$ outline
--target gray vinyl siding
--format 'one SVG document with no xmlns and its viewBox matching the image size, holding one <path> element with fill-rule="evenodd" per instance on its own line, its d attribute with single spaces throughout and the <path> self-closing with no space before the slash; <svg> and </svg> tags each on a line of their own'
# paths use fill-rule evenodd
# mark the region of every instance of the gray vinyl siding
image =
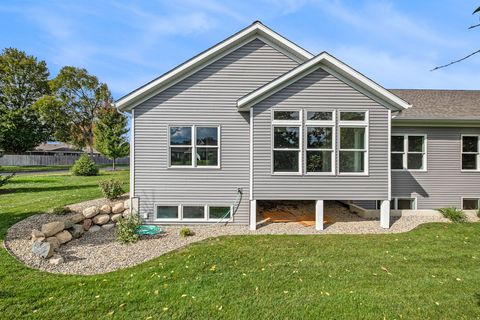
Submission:
<svg viewBox="0 0 480 320">
<path fill-rule="evenodd" d="M 461 172 L 461 134 L 480 134 L 480 128 L 427 127 L 423 128 L 392 127 L 392 134 L 427 134 L 427 172 L 400 171 L 392 171 L 392 197 L 401 197 L 408 196 L 417 197 L 417 209 L 432 209 L 451 206 L 461 207 L 461 197 L 469 197 L 480 198 L 480 172 Z"/>
<path fill-rule="evenodd" d="M 253 107 L 254 115 L 254 199 L 267 199 L 312 200 L 316 199 L 333 200 L 372 200 L 388 198 L 388 110 L 384 107 L 323 70 L 319 69 L 274 94 Z M 356 110 L 369 112 L 369 176 L 338 176 L 298 175 L 272 175 L 271 170 L 272 159 L 271 150 L 271 133 L 272 109 L 279 110 L 290 110 L 299 108 L 321 110 Z M 336 136 L 336 150 L 339 148 L 338 129 Z M 303 156 L 303 166 L 305 166 L 305 157 Z M 336 163 L 338 167 L 338 155 Z"/>
<path fill-rule="evenodd" d="M 135 122 L 135 164 L 135 196 L 139 197 L 140 212 L 148 214 L 149 220 L 153 220 L 154 205 L 232 205 L 235 199 L 237 188 L 243 188 L 243 197 L 239 208 L 234 217 L 234 223 L 248 223 L 249 215 L 249 114 L 237 112 L 236 101 L 237 99 L 295 67 L 298 63 L 259 40 L 256 39 L 213 63 L 136 107 L 134 112 Z M 220 169 L 190 168 L 186 169 L 168 168 L 167 131 L 169 125 L 221 125 L 221 142 Z"/>
</svg>

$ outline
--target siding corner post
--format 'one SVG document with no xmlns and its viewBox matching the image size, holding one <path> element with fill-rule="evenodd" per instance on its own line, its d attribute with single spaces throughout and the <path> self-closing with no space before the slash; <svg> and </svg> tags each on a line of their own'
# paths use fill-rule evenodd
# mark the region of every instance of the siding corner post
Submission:
<svg viewBox="0 0 480 320">
<path fill-rule="evenodd" d="M 256 221 L 257 207 L 257 201 L 255 200 L 250 200 L 250 218 L 249 229 L 252 230 L 256 230 L 256 225 L 257 225 Z"/>
<path fill-rule="evenodd" d="M 381 201 L 380 212 L 380 226 L 385 229 L 389 229 L 390 227 L 390 200 L 383 200 Z"/>
<path fill-rule="evenodd" d="M 324 230 L 324 200 L 316 200 L 315 207 L 315 229 L 319 231 Z"/>
</svg>

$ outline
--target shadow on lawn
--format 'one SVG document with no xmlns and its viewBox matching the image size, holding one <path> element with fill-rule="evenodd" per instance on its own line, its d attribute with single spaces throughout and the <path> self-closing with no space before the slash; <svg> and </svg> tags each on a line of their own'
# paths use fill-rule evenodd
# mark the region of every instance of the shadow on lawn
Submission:
<svg viewBox="0 0 480 320">
<path fill-rule="evenodd" d="M 480 306 L 480 292 L 478 292 L 474 294 L 474 296 L 477 301 L 477 305 Z"/>
<path fill-rule="evenodd" d="M 97 186 L 97 184 L 87 184 L 85 185 L 81 185 L 61 186 L 39 187 L 28 187 L 14 188 L 9 190 L 9 193 L 34 193 L 38 192 L 59 191 L 73 190 L 93 188 Z"/>
</svg>

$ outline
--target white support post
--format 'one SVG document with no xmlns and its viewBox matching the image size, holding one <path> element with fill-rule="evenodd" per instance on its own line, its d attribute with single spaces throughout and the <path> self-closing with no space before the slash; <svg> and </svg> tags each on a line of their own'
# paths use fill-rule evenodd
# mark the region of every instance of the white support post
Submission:
<svg viewBox="0 0 480 320">
<path fill-rule="evenodd" d="M 389 229 L 390 227 L 390 201 L 388 200 L 383 200 L 381 201 L 380 212 L 380 225 L 382 228 Z"/>
<path fill-rule="evenodd" d="M 250 230 L 256 230 L 256 226 L 257 224 L 256 220 L 257 216 L 257 201 L 255 200 L 250 200 L 250 222 L 249 226 Z"/>
<path fill-rule="evenodd" d="M 316 200 L 316 202 L 315 209 L 316 207 L 315 216 L 315 229 L 318 230 L 323 230 L 324 228 L 324 201 L 322 200 Z"/>
</svg>

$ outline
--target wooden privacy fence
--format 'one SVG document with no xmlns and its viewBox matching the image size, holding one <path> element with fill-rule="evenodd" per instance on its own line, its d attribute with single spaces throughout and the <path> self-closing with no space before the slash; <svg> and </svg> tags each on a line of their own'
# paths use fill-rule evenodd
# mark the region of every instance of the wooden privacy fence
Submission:
<svg viewBox="0 0 480 320">
<path fill-rule="evenodd" d="M 80 157 L 80 153 L 79 155 L 3 155 L 3 157 L 0 157 L 0 166 L 41 166 L 64 165 L 71 165 Z M 112 160 L 109 159 L 102 156 L 95 156 L 92 158 L 96 164 L 112 164 Z M 129 156 L 124 158 L 120 158 L 116 160 L 116 164 L 129 164 Z"/>
</svg>

